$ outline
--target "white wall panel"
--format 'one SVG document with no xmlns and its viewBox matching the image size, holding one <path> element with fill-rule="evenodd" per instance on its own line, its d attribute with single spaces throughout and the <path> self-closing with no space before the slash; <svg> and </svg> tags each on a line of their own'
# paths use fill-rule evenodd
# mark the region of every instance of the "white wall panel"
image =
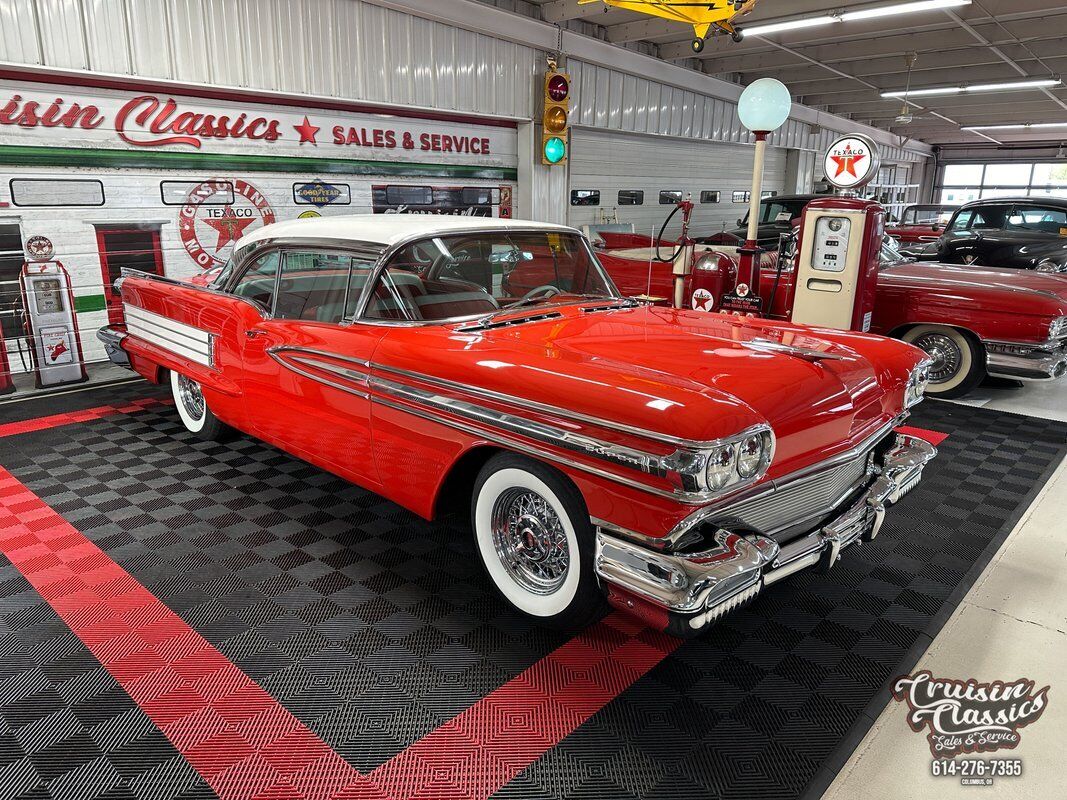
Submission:
<svg viewBox="0 0 1067 800">
<path fill-rule="evenodd" d="M 35 20 L 39 28 L 32 35 L 40 41 L 43 48 L 43 60 L 46 64 L 64 68 L 85 69 L 90 68 L 86 50 L 85 23 L 81 2 L 77 0 L 31 0 L 36 9 Z M 20 14 L 32 14 L 31 2 L 24 0 L 15 4 L 21 8 Z M 116 44 L 123 38 L 118 36 Z"/>
<path fill-rule="evenodd" d="M 94 70 L 119 74 L 129 74 L 132 70 L 129 51 L 124 47 L 116 47 L 116 32 L 125 30 L 127 23 L 124 7 L 109 0 L 82 0 L 85 17 L 85 35 Z M 23 0 L 25 6 L 30 5 Z"/>
<path fill-rule="evenodd" d="M 131 60 L 134 74 L 157 78 L 169 78 L 173 73 L 171 51 L 171 30 L 167 16 L 167 4 L 165 0 L 138 0 L 139 2 L 127 4 L 128 24 Z M 207 53 L 203 57 L 209 57 Z"/>
<path fill-rule="evenodd" d="M 579 129 L 573 132 L 569 169 L 571 189 L 598 189 L 601 193 L 600 206 L 568 206 L 568 223 L 576 226 L 598 223 L 604 214 L 611 218 L 616 213 L 620 222 L 633 223 L 637 232 L 647 234 L 662 223 L 673 206 L 659 204 L 659 190 L 679 190 L 692 193 L 696 206 L 693 216 L 693 233 L 708 234 L 734 227 L 737 219 L 745 214 L 748 205 L 731 203 L 731 192 L 749 190 L 754 149 L 751 145 L 714 143 L 688 138 L 665 138 Z M 786 149 L 769 147 L 764 176 L 764 189 L 783 193 L 787 190 Z M 617 201 L 619 189 L 644 190 L 644 204 L 639 206 L 619 206 Z M 700 204 L 701 190 L 721 191 L 721 202 L 717 204 Z M 667 232 L 677 236 L 681 216 L 676 216 Z"/>
<path fill-rule="evenodd" d="M 205 16 L 201 7 L 203 0 L 170 0 L 169 15 L 171 30 L 170 36 L 172 44 L 174 63 L 185 65 L 187 81 L 208 83 L 212 80 L 211 67 L 213 59 L 204 57 L 209 52 L 207 31 L 205 25 Z M 95 0 L 102 4 L 115 5 L 111 0 Z"/>
<path fill-rule="evenodd" d="M 0 0 L 0 51 L 5 59 L 18 63 L 33 64 L 43 63 L 43 57 L 39 47 L 38 32 L 39 26 L 37 22 L 35 5 L 24 0 Z"/>
</svg>

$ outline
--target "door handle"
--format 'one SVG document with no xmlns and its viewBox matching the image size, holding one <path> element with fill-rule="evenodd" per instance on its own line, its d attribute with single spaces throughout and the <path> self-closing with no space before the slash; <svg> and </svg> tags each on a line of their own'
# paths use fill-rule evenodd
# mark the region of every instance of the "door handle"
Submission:
<svg viewBox="0 0 1067 800">
<path fill-rule="evenodd" d="M 253 339 L 262 336 L 267 335 L 267 331 L 262 329 L 253 328 L 245 331 L 246 337 Z"/>
</svg>

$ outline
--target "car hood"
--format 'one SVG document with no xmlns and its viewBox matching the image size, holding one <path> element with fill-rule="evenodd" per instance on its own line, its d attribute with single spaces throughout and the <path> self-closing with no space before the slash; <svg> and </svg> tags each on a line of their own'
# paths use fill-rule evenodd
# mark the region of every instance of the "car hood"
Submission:
<svg viewBox="0 0 1067 800">
<path fill-rule="evenodd" d="M 928 286 L 931 290 L 947 291 L 956 297 L 969 294 L 995 292 L 1011 299 L 1011 305 L 1036 314 L 1067 313 L 1067 277 L 1057 274 L 1015 269 L 994 269 L 969 265 L 957 265 L 938 262 L 922 261 L 902 263 L 883 269 L 879 276 L 879 284 L 886 286 Z"/>
<path fill-rule="evenodd" d="M 596 310 L 571 306 L 552 310 L 558 316 L 485 331 L 472 325 L 422 331 L 447 339 L 413 350 L 398 344 L 411 338 L 386 336 L 374 361 L 395 364 L 404 369 L 618 423 L 619 429 L 639 429 L 674 438 L 707 442 L 737 433 L 754 424 L 770 422 L 778 442 L 773 473 L 789 471 L 857 443 L 900 412 L 903 382 L 922 354 L 907 345 L 859 335 L 841 335 L 846 344 L 805 328 L 715 314 L 649 307 Z M 861 351 L 873 345 L 891 349 L 897 360 L 889 367 L 866 357 Z"/>
</svg>

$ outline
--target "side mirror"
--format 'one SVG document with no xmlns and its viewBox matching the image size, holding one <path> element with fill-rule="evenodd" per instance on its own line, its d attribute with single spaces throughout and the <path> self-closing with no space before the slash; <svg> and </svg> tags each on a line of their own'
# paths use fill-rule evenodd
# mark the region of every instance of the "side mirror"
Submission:
<svg viewBox="0 0 1067 800">
<path fill-rule="evenodd" d="M 740 218 L 738 219 L 737 219 L 736 223 L 738 227 L 742 227 L 746 224 L 744 219 Z"/>
<path fill-rule="evenodd" d="M 941 226 L 936 223 L 931 226 L 932 231 L 934 232 L 938 232 L 941 230 Z"/>
</svg>

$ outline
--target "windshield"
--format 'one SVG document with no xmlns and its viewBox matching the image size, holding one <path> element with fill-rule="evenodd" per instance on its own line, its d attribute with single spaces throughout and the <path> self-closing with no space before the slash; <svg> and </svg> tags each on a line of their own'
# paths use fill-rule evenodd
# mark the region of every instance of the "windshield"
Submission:
<svg viewBox="0 0 1067 800">
<path fill-rule="evenodd" d="M 800 215 L 807 201 L 772 201 L 762 202 L 760 206 L 759 219 L 760 224 L 771 223 L 787 224 Z M 742 218 L 742 225 L 746 225 L 748 221 L 748 213 Z"/>
<path fill-rule="evenodd" d="M 897 240 L 889 236 L 884 236 L 882 246 L 880 252 L 880 267 L 884 268 L 908 262 L 915 260 L 905 255 L 900 252 L 900 246 Z"/>
<path fill-rule="evenodd" d="M 575 233 L 548 231 L 493 231 L 436 237 L 418 241 L 400 249 L 390 261 L 371 294 L 366 313 L 370 319 L 443 321 L 494 313 L 502 309 L 534 306 L 587 297 L 619 297 L 617 291 L 595 258 L 583 237 Z"/>
</svg>

